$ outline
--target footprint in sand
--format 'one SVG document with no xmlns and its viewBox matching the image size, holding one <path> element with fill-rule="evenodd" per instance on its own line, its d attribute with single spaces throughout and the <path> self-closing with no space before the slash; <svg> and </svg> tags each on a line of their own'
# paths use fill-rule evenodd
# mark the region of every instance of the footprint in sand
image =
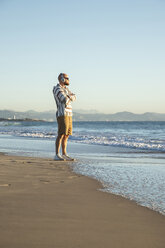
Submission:
<svg viewBox="0 0 165 248">
<path fill-rule="evenodd" d="M 47 184 L 48 183 L 50 183 L 50 181 L 43 179 L 39 179 L 40 181 Z"/>
<path fill-rule="evenodd" d="M 69 179 L 77 178 L 79 176 L 75 175 L 77 176 L 68 176 Z"/>
<path fill-rule="evenodd" d="M 7 187 L 11 186 L 11 184 L 0 184 L 0 187 Z"/>
</svg>

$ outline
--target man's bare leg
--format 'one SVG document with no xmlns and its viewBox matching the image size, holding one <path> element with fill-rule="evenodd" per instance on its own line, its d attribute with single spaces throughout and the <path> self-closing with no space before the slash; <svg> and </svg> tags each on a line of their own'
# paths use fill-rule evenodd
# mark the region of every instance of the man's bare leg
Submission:
<svg viewBox="0 0 165 248">
<path fill-rule="evenodd" d="M 62 140 L 62 155 L 63 153 L 62 157 L 67 160 L 71 161 L 75 161 L 75 159 L 67 155 L 66 149 L 67 147 L 67 143 L 69 136 L 70 135 L 64 135 L 63 139 Z"/>
<path fill-rule="evenodd" d="M 56 154 L 59 154 L 62 140 L 63 140 L 64 136 L 64 134 L 59 135 L 61 134 L 59 134 L 57 137 L 56 142 Z"/>
<path fill-rule="evenodd" d="M 65 155 L 68 153 L 66 151 L 67 147 L 67 143 L 69 136 L 70 135 L 64 135 L 62 141 L 62 154 Z"/>
</svg>

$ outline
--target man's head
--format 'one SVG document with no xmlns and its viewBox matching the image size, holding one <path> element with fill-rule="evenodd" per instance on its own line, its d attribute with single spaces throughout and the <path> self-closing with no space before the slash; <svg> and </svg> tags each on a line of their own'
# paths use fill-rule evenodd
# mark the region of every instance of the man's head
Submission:
<svg viewBox="0 0 165 248">
<path fill-rule="evenodd" d="M 60 73 L 58 77 L 59 83 L 62 85 L 69 85 L 69 79 L 68 75 L 64 73 Z"/>
</svg>

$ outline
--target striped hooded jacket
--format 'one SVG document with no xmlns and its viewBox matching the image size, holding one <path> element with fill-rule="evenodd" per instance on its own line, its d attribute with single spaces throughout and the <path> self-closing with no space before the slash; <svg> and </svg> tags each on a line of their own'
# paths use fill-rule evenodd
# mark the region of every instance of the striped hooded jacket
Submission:
<svg viewBox="0 0 165 248">
<path fill-rule="evenodd" d="M 59 84 L 57 84 L 53 89 L 53 93 L 54 97 L 57 107 L 56 117 L 63 116 L 72 116 L 72 109 L 71 102 L 76 100 L 76 98 L 75 94 L 72 93 L 67 87 L 63 87 Z"/>
</svg>

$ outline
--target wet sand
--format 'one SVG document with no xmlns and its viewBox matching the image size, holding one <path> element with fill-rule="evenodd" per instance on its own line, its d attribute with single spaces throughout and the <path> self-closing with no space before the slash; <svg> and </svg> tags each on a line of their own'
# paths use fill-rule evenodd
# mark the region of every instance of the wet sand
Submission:
<svg viewBox="0 0 165 248">
<path fill-rule="evenodd" d="M 138 248 L 142 247 L 147 248 L 154 248 L 165 247 L 165 216 L 143 207 L 139 206 L 135 203 L 121 197 L 99 191 L 102 187 L 100 183 L 95 180 L 73 173 L 69 165 L 72 165 L 68 162 L 56 162 L 50 159 L 34 158 L 11 156 L 0 154 L 0 247 L 5 248 L 84 248 L 88 247 L 91 248 Z"/>
</svg>

